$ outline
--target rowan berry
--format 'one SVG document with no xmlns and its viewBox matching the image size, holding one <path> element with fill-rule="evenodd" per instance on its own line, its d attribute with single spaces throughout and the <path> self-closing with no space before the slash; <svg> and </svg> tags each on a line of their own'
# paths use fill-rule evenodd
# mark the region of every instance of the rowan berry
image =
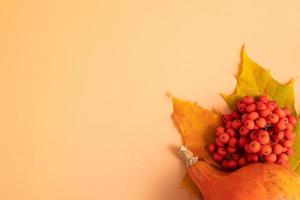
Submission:
<svg viewBox="0 0 300 200">
<path fill-rule="evenodd" d="M 242 125 L 241 120 L 237 119 L 231 122 L 233 123 L 231 124 L 232 128 L 237 129 L 239 129 L 241 126 Z"/>
<path fill-rule="evenodd" d="M 259 114 L 258 113 L 254 111 L 254 112 L 249 113 L 248 115 L 248 119 L 253 120 L 257 119 L 258 117 L 259 119 Z"/>
<path fill-rule="evenodd" d="M 284 160 L 284 161 L 288 161 L 288 157 L 286 153 L 280 153 L 282 154 L 278 155 L 278 158 Z"/>
<path fill-rule="evenodd" d="M 218 154 L 219 153 L 215 153 L 214 152 L 213 157 L 214 160 L 219 162 L 223 160 L 224 157 Z"/>
<path fill-rule="evenodd" d="M 261 150 L 261 154 L 266 156 L 267 155 L 271 154 L 272 153 L 272 149 L 270 145 L 262 145 Z"/>
<path fill-rule="evenodd" d="M 276 108 L 274 111 L 275 115 L 276 114 L 281 118 L 287 117 L 286 116 L 286 115 L 285 111 L 280 108 Z"/>
<path fill-rule="evenodd" d="M 246 165 L 247 164 L 247 160 L 243 157 L 241 157 L 238 161 L 238 165 L 241 167 Z"/>
<path fill-rule="evenodd" d="M 252 104 L 247 105 L 246 110 L 249 114 L 250 113 L 256 110 L 256 106 L 253 102 Z"/>
<path fill-rule="evenodd" d="M 286 130 L 292 132 L 294 128 L 292 124 L 290 123 L 289 122 L 286 126 Z"/>
<path fill-rule="evenodd" d="M 222 119 L 224 123 L 225 123 L 232 120 L 231 115 L 229 114 L 225 114 L 227 115 L 223 115 Z"/>
<path fill-rule="evenodd" d="M 251 104 L 255 102 L 255 99 L 251 96 L 245 96 L 242 98 L 242 102 L 246 104 Z"/>
<path fill-rule="evenodd" d="M 291 114 L 290 110 L 286 107 L 284 108 L 283 109 L 286 114 L 286 116 L 291 116 Z"/>
<path fill-rule="evenodd" d="M 244 103 L 240 102 L 237 103 L 237 108 L 240 113 L 245 113 L 246 111 L 246 106 L 248 106 Z"/>
<path fill-rule="evenodd" d="M 244 113 L 246 114 L 242 114 L 241 118 L 242 122 L 245 122 L 248 118 L 248 114 Z"/>
<path fill-rule="evenodd" d="M 270 154 L 265 156 L 264 157 L 265 161 L 274 163 L 274 161 L 275 163 L 277 159 L 277 155 L 273 153 Z"/>
<path fill-rule="evenodd" d="M 291 147 L 293 146 L 293 142 L 290 140 L 286 140 L 282 142 L 282 145 L 287 148 L 290 147 Z"/>
<path fill-rule="evenodd" d="M 297 119 L 293 116 L 288 116 L 288 119 L 290 123 L 294 126 L 296 125 L 297 121 Z"/>
<path fill-rule="evenodd" d="M 234 119 L 240 119 L 240 114 L 237 112 L 235 111 L 231 113 L 231 118 Z"/>
<path fill-rule="evenodd" d="M 237 151 L 236 147 L 229 146 L 228 148 L 227 146 L 227 151 L 230 153 L 235 153 Z"/>
<path fill-rule="evenodd" d="M 286 129 L 286 123 L 282 120 L 281 120 L 276 124 L 276 128 L 279 130 L 281 130 L 281 131 Z"/>
<path fill-rule="evenodd" d="M 227 160 L 223 160 L 222 163 L 222 167 L 226 169 L 230 168 L 228 167 L 228 163 L 229 161 Z"/>
<path fill-rule="evenodd" d="M 256 103 L 256 108 L 259 112 L 260 111 L 267 109 L 267 105 L 264 103 L 260 101 L 259 101 L 257 102 Z"/>
<path fill-rule="evenodd" d="M 269 109 L 265 109 L 265 110 L 260 111 L 260 116 L 265 118 L 272 113 Z"/>
<path fill-rule="evenodd" d="M 282 153 L 282 146 L 280 144 L 276 144 L 274 145 L 273 146 L 273 152 L 278 155 Z"/>
<path fill-rule="evenodd" d="M 272 124 L 276 124 L 279 120 L 279 116 L 277 114 L 271 113 L 273 114 L 270 114 L 267 118 Z"/>
<path fill-rule="evenodd" d="M 252 153 L 256 153 L 260 151 L 261 148 L 261 144 L 260 143 L 256 141 L 252 141 L 251 143 L 250 141 L 249 147 Z"/>
<path fill-rule="evenodd" d="M 209 151 L 212 153 L 214 153 L 216 149 L 216 144 L 210 144 L 209 147 Z"/>
<path fill-rule="evenodd" d="M 226 149 L 224 147 L 220 147 L 217 149 L 217 153 L 222 156 L 225 156 L 227 153 Z"/>
<path fill-rule="evenodd" d="M 244 136 L 240 137 L 238 142 L 240 147 L 243 147 L 251 141 L 247 138 L 249 137 L 242 137 Z"/>
<path fill-rule="evenodd" d="M 267 123 L 265 118 L 259 117 L 261 118 L 258 118 L 255 122 L 258 127 L 263 128 L 265 127 Z"/>
<path fill-rule="evenodd" d="M 224 144 L 229 142 L 230 138 L 229 134 L 225 133 L 223 133 L 219 136 L 219 140 L 223 143 L 224 143 Z"/>
<path fill-rule="evenodd" d="M 243 126 L 241 128 L 240 126 L 239 132 L 241 136 L 244 136 L 248 135 L 249 131 L 249 129 Z"/>
<path fill-rule="evenodd" d="M 250 134 L 250 139 L 253 140 L 257 140 L 257 135 L 258 135 L 256 131 L 251 131 Z"/>
<path fill-rule="evenodd" d="M 268 104 L 269 98 L 266 96 L 261 96 L 257 99 L 260 99 L 258 100 L 266 104 L 267 102 Z"/>
<path fill-rule="evenodd" d="M 244 146 L 244 150 L 248 153 L 252 153 L 252 151 L 249 146 L 249 144 L 245 144 Z"/>
<path fill-rule="evenodd" d="M 231 137 L 228 144 L 230 147 L 235 147 L 238 143 L 238 139 L 234 137 Z"/>
<path fill-rule="evenodd" d="M 225 128 L 227 129 L 232 128 L 232 122 L 231 121 L 227 121 L 226 123 L 225 121 Z"/>
<path fill-rule="evenodd" d="M 226 133 L 231 137 L 237 136 L 236 135 L 236 131 L 234 129 L 230 128 L 226 130 Z"/>
<path fill-rule="evenodd" d="M 228 168 L 233 169 L 237 168 L 237 162 L 234 160 L 230 160 L 228 163 Z"/>
<path fill-rule="evenodd" d="M 270 137 L 268 132 L 266 131 L 260 130 L 258 133 L 258 140 L 260 143 L 261 144 L 268 144 L 270 141 Z"/>
<path fill-rule="evenodd" d="M 218 137 L 216 140 L 216 145 L 219 147 L 224 147 L 225 145 L 223 142 L 222 143 Z"/>
<path fill-rule="evenodd" d="M 254 154 L 249 154 L 248 159 L 248 161 L 254 163 L 258 162 L 259 158 L 258 155 Z"/>
<path fill-rule="evenodd" d="M 268 109 L 270 109 L 272 111 L 276 109 L 277 107 L 277 103 L 274 101 L 269 101 L 267 104 Z"/>
<path fill-rule="evenodd" d="M 286 131 L 285 134 L 285 139 L 288 140 L 293 140 L 295 137 L 296 136 L 295 133 L 294 133 L 291 131 Z"/>
<path fill-rule="evenodd" d="M 245 127 L 250 130 L 254 129 L 255 124 L 253 120 L 248 119 L 247 121 L 246 119 L 246 122 L 244 124 Z"/>
<path fill-rule="evenodd" d="M 286 152 L 287 155 L 290 156 L 294 154 L 294 149 L 292 148 L 288 148 L 288 150 Z"/>
<path fill-rule="evenodd" d="M 280 140 L 284 139 L 285 135 L 285 132 L 281 131 L 280 131 L 276 134 L 276 138 L 278 138 Z"/>
</svg>

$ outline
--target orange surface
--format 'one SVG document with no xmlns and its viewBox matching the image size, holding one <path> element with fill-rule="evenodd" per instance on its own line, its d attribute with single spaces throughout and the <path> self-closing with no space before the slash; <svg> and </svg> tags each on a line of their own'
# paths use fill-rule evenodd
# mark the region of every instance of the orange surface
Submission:
<svg viewBox="0 0 300 200">
<path fill-rule="evenodd" d="M 274 76 L 281 81 L 286 81 L 291 77 L 299 77 L 300 73 L 300 2 L 295 0 L 291 1 L 241 1 L 237 0 L 217 1 L 195 1 L 163 0 L 157 1 L 135 0 L 120 1 L 114 0 L 101 1 L 97 0 L 49 1 L 29 0 L 23 1 L 12 0 L 0 2 L 0 88 L 1 94 L 0 109 L 0 199 L 11 200 L 103 200 L 165 200 L 170 199 L 174 200 L 193 199 L 177 186 L 184 172 L 184 166 L 175 152 L 182 141 L 170 118 L 172 109 L 170 100 L 165 96 L 165 92 L 169 91 L 181 98 L 196 100 L 202 105 L 209 108 L 216 106 L 224 110 L 225 104 L 218 95 L 219 92 L 230 92 L 234 87 L 235 81 L 233 75 L 236 71 L 239 60 L 239 52 L 244 42 L 250 57 L 272 70 Z M 296 83 L 297 109 L 300 104 L 300 79 Z"/>
</svg>

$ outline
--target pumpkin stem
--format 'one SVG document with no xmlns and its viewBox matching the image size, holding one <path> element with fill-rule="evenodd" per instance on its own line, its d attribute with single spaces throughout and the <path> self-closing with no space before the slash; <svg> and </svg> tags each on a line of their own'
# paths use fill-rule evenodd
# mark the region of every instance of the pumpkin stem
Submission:
<svg viewBox="0 0 300 200">
<path fill-rule="evenodd" d="M 179 150 L 179 155 L 180 153 L 181 157 L 183 157 L 187 167 L 191 166 L 192 165 L 193 165 L 198 162 L 198 157 L 193 155 L 193 153 L 188 149 L 184 146 L 182 145 Z"/>
<path fill-rule="evenodd" d="M 222 182 L 223 182 L 224 178 L 228 173 L 223 172 L 214 168 L 208 164 L 203 161 L 198 161 L 198 157 L 193 155 L 193 153 L 188 149 L 184 146 L 181 146 L 179 152 L 179 153 L 184 159 L 187 167 L 188 173 L 190 177 L 193 181 L 199 188 L 201 191 L 204 197 L 204 199 L 216 199 L 214 198 L 208 198 L 211 197 L 215 197 L 216 193 L 213 192 L 212 188 L 218 188 Z"/>
</svg>

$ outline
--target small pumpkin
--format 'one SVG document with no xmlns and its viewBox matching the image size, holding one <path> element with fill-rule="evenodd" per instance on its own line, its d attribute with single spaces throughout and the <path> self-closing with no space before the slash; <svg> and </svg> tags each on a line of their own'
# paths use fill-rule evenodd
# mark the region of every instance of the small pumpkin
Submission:
<svg viewBox="0 0 300 200">
<path fill-rule="evenodd" d="M 197 157 L 193 156 L 193 153 L 183 146 L 182 145 L 179 152 L 186 162 L 188 174 L 201 191 L 205 200 L 284 200 L 300 200 L 300 177 L 295 172 L 284 166 L 275 164 L 261 163 L 251 164 L 241 168 L 231 173 L 222 171 L 215 168 L 203 161 L 199 161 Z"/>
</svg>

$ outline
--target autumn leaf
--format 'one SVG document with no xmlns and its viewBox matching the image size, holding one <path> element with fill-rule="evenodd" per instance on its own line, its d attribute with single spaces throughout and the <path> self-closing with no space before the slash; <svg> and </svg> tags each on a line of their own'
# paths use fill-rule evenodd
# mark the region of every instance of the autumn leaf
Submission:
<svg viewBox="0 0 300 200">
<path fill-rule="evenodd" d="M 231 95 L 227 95 L 223 94 L 221 95 L 229 106 L 231 110 L 235 110 L 235 105 L 237 101 L 242 97 L 247 95 L 254 96 L 264 95 L 266 93 L 270 98 L 274 100 L 282 107 L 287 107 L 291 110 L 294 115 L 296 115 L 296 111 L 294 105 L 295 101 L 294 90 L 294 79 L 290 80 L 287 84 L 282 84 L 275 80 L 271 75 L 270 71 L 266 70 L 258 64 L 250 59 L 243 48 L 242 51 L 242 60 L 240 66 L 240 73 L 237 77 L 237 83 L 236 87 L 234 91 Z M 290 164 L 292 169 L 296 170 L 300 165 L 300 130 L 299 125 L 296 129 L 296 134 L 297 136 L 295 144 L 295 153 L 290 159 Z M 298 173 L 300 176 L 300 172 Z"/>
<path fill-rule="evenodd" d="M 237 100 L 244 96 L 248 95 L 253 96 L 258 96 L 263 95 L 267 93 L 270 98 L 276 101 L 282 107 L 287 107 L 291 110 L 293 114 L 297 114 L 296 113 L 294 105 L 295 101 L 294 92 L 294 79 L 285 84 L 280 83 L 271 77 L 270 71 L 265 69 L 255 62 L 250 59 L 243 48 L 242 51 L 242 60 L 240 66 L 240 72 L 237 77 L 237 84 L 235 89 L 233 93 L 229 95 L 221 94 L 231 110 L 235 110 L 235 104 Z"/>
<path fill-rule="evenodd" d="M 270 79 L 266 88 L 268 94 L 270 98 L 274 100 L 282 107 L 288 107 L 291 112 L 295 115 L 297 115 L 294 105 L 295 104 L 294 87 L 294 81 L 293 79 L 291 80 L 286 84 L 281 84 L 272 78 L 273 79 Z"/>
<path fill-rule="evenodd" d="M 221 115 L 208 110 L 201 107 L 195 103 L 187 101 L 182 100 L 175 97 L 172 97 L 174 110 L 172 116 L 181 133 L 183 144 L 195 154 L 200 159 L 206 162 L 216 166 L 216 162 L 212 160 L 211 156 L 208 151 L 208 144 L 213 143 L 215 139 L 215 135 L 214 132 L 216 127 L 221 124 Z"/>
<path fill-rule="evenodd" d="M 300 175 L 300 123 L 298 122 L 296 127 L 295 129 L 296 135 L 296 139 L 294 145 L 295 152 L 289 159 L 291 167 L 291 168 L 295 170 L 298 175 Z"/>
<path fill-rule="evenodd" d="M 183 144 L 193 152 L 199 159 L 211 164 L 215 166 L 219 166 L 211 157 L 208 150 L 208 145 L 214 142 L 215 138 L 215 133 L 214 135 L 215 128 L 221 124 L 221 117 L 220 113 L 215 113 L 201 107 L 195 103 L 187 101 L 182 100 L 172 96 L 173 106 L 174 110 L 172 116 L 176 124 L 180 131 L 182 138 Z M 198 195 L 202 194 L 200 192 L 188 176 L 185 176 L 181 183 L 182 187 L 186 188 L 193 193 Z"/>
<path fill-rule="evenodd" d="M 300 174 L 300 166 L 299 164 L 295 171 L 299 176 Z"/>
</svg>

